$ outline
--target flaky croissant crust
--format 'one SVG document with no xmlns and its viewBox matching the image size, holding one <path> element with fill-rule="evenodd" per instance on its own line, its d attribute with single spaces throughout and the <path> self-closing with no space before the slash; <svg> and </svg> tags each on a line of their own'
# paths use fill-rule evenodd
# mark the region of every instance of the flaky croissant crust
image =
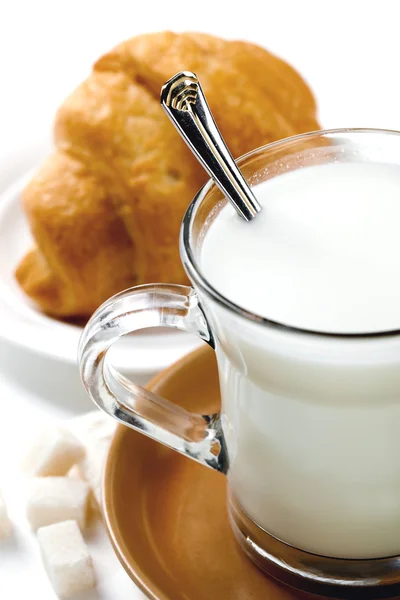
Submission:
<svg viewBox="0 0 400 600">
<path fill-rule="evenodd" d="M 90 76 L 67 98 L 57 113 L 54 129 L 55 149 L 23 192 L 23 204 L 36 244 L 17 267 L 16 276 L 23 289 L 45 312 L 58 317 L 87 317 L 108 297 L 126 287 L 147 282 L 187 282 L 179 257 L 178 240 L 181 221 L 189 202 L 206 179 L 206 175 L 177 134 L 159 106 L 159 95 L 162 84 L 179 70 L 192 70 L 199 76 L 218 125 L 234 156 L 239 156 L 252 149 L 281 138 L 319 128 L 316 118 L 316 106 L 312 93 L 299 74 L 283 61 L 260 47 L 245 42 L 227 41 L 205 34 L 164 32 L 136 37 L 121 44 L 97 61 Z M 220 89 L 226 90 L 224 101 L 220 101 Z"/>
</svg>

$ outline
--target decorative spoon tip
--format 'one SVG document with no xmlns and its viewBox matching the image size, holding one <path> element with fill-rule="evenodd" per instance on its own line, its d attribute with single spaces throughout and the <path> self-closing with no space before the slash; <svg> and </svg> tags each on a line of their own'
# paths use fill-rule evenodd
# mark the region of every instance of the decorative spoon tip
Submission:
<svg viewBox="0 0 400 600">
<path fill-rule="evenodd" d="M 166 82 L 162 87 L 160 100 L 163 108 L 182 137 L 205 169 L 235 208 L 240 216 L 249 222 L 262 210 L 251 189 L 236 164 L 218 129 L 210 110 L 198 78 L 193 72 L 183 71 L 178 73 Z"/>
</svg>

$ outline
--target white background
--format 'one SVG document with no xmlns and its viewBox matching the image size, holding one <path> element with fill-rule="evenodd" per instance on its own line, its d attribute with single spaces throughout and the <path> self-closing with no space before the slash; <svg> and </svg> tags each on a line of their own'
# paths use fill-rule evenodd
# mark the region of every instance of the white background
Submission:
<svg viewBox="0 0 400 600">
<path fill-rule="evenodd" d="M 50 139 L 51 122 L 57 105 L 90 71 L 91 63 L 102 53 L 124 38 L 140 33 L 165 29 L 206 31 L 227 37 L 254 40 L 286 59 L 300 71 L 310 84 L 318 99 L 321 123 L 325 127 L 376 127 L 400 129 L 400 44 L 399 25 L 400 5 L 395 1 L 306 0 L 214 1 L 171 2 L 137 1 L 53 0 L 0 0 L 0 188 L 20 174 L 32 159 L 39 140 Z M 4 488 L 12 516 L 16 523 L 16 534 L 9 542 L 0 544 L 0 597 L 9 600 L 28 598 L 32 592 L 43 600 L 49 600 L 55 597 L 42 573 L 35 543 L 23 519 L 23 496 L 18 480 L 13 473 L 19 450 L 30 430 L 45 419 L 71 416 L 90 409 L 90 405 L 81 388 L 76 368 L 48 361 L 2 343 L 0 351 L 0 487 Z M 97 597 L 106 600 L 135 599 L 140 597 L 112 554 L 102 532 L 96 534 L 101 541 L 91 543 L 99 582 Z"/>
</svg>

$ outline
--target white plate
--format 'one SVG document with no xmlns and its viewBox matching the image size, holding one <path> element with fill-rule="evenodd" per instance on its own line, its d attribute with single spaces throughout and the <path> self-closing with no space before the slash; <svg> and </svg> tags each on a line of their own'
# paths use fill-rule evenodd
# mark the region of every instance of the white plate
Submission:
<svg viewBox="0 0 400 600">
<path fill-rule="evenodd" d="M 32 239 L 20 201 L 20 193 L 30 176 L 29 172 L 0 195 L 0 337 L 26 348 L 49 357 L 72 363 L 76 361 L 77 346 L 82 330 L 79 326 L 65 323 L 42 314 L 38 309 L 20 289 L 14 277 L 14 271 L 19 261 L 32 244 Z M 124 371 L 153 374 L 166 367 L 202 343 L 198 339 L 178 331 L 144 332 L 123 338 L 112 350 L 113 355 L 112 360 L 116 367 Z"/>
</svg>

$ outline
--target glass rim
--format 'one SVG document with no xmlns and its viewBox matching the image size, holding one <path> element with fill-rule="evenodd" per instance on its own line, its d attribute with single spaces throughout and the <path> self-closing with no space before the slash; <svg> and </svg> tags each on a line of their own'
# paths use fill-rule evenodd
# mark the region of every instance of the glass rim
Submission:
<svg viewBox="0 0 400 600">
<path fill-rule="evenodd" d="M 227 298 L 208 282 L 194 256 L 190 241 L 191 228 L 199 208 L 211 190 L 217 187 L 213 180 L 208 180 L 199 190 L 191 202 L 183 218 L 180 235 L 180 244 L 182 261 L 189 276 L 199 289 L 218 304 L 248 320 L 260 325 L 279 331 L 321 338 L 342 339 L 347 339 L 351 340 L 377 338 L 396 336 L 400 334 L 400 328 L 373 332 L 347 333 L 337 333 L 298 327 L 264 317 L 244 308 Z M 254 149 L 235 160 L 239 166 L 247 160 L 272 149 L 282 148 L 294 141 L 310 138 L 318 138 L 326 136 L 339 136 L 345 134 L 379 134 L 400 137 L 400 131 L 387 129 L 371 128 L 336 128 L 332 129 L 318 130 L 285 138 Z"/>
</svg>

